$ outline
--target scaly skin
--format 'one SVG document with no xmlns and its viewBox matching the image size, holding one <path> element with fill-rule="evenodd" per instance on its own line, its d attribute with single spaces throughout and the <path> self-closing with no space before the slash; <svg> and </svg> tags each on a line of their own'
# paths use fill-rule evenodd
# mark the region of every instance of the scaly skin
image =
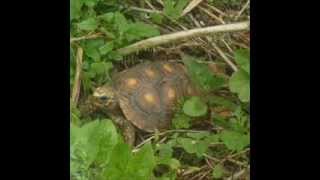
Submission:
<svg viewBox="0 0 320 180">
<path fill-rule="evenodd" d="M 133 125 L 127 120 L 122 116 L 120 115 L 111 115 L 110 117 L 115 124 L 122 130 L 122 134 L 124 138 L 125 142 L 131 146 L 134 146 L 135 140 L 135 129 Z"/>
</svg>

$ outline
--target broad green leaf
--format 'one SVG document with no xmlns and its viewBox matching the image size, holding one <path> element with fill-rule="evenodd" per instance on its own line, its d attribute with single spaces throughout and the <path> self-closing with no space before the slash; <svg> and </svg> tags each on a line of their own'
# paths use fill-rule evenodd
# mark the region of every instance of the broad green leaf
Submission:
<svg viewBox="0 0 320 180">
<path fill-rule="evenodd" d="M 220 135 L 220 138 L 222 141 L 227 147 L 229 149 L 233 151 L 240 151 L 242 150 L 249 145 L 250 141 L 249 135 L 242 134 L 234 131 L 230 131 L 227 130 L 223 131 L 222 131 Z"/>
<path fill-rule="evenodd" d="M 89 141 L 94 142 L 96 141 L 96 145 L 100 148 L 99 149 L 96 159 L 97 162 L 102 164 L 103 163 L 108 163 L 109 160 L 111 155 L 112 150 L 119 141 L 119 136 L 116 129 L 111 120 L 105 120 L 101 122 L 99 127 L 97 131 L 93 134 L 91 136 L 89 139 Z"/>
<path fill-rule="evenodd" d="M 196 152 L 196 144 L 197 144 L 196 140 L 194 140 L 187 138 L 178 138 L 177 140 L 178 142 L 186 151 L 187 152 L 191 154 Z"/>
<path fill-rule="evenodd" d="M 232 75 L 229 81 L 229 87 L 231 91 L 238 94 L 240 100 L 244 102 L 249 102 L 250 100 L 250 77 L 248 73 L 241 69 L 240 69 Z"/>
<path fill-rule="evenodd" d="M 114 47 L 114 46 L 113 42 L 109 42 L 105 44 L 99 48 L 100 53 L 103 55 L 104 55 L 110 52 Z"/>
<path fill-rule="evenodd" d="M 185 114 L 181 113 L 177 113 L 172 120 L 172 121 L 174 128 L 179 129 L 186 129 L 190 127 L 192 125 L 190 124 L 192 119 L 188 116 Z"/>
<path fill-rule="evenodd" d="M 178 138 L 177 140 L 178 142 L 186 151 L 187 152 L 191 154 L 194 153 L 199 157 L 200 157 L 206 152 L 208 148 L 208 144 L 205 141 L 195 140 L 187 138 Z"/>
<path fill-rule="evenodd" d="M 212 174 L 212 177 L 216 179 L 222 178 L 222 177 L 224 173 L 224 169 L 222 165 L 218 164 L 214 167 Z"/>
<path fill-rule="evenodd" d="M 156 145 L 158 152 L 159 150 L 159 157 L 163 159 L 168 159 L 172 157 L 173 150 L 171 145 L 169 144 L 157 144 L 157 147 Z"/>
<path fill-rule="evenodd" d="M 189 56 L 185 56 L 183 59 L 184 62 L 187 67 L 188 71 L 189 74 L 194 83 L 200 86 L 203 90 L 207 91 L 214 90 L 220 88 L 225 84 L 225 80 L 224 78 L 214 74 L 209 68 L 206 64 L 196 62 L 196 58 Z"/>
<path fill-rule="evenodd" d="M 187 115 L 193 117 L 197 117 L 206 115 L 208 107 L 207 106 L 199 97 L 195 96 L 193 97 L 192 97 L 185 102 L 183 106 L 183 112 Z"/>
<path fill-rule="evenodd" d="M 85 44 L 84 45 L 84 52 L 87 56 L 91 58 L 95 61 L 99 61 L 100 59 L 99 47 L 100 47 L 104 44 L 104 40 L 100 39 L 94 39 L 92 40 L 86 40 Z"/>
<path fill-rule="evenodd" d="M 238 65 L 245 71 L 250 75 L 250 51 L 247 49 L 240 49 L 236 51 L 235 52 L 235 59 Z"/>
<path fill-rule="evenodd" d="M 150 25 L 140 22 L 136 22 L 138 23 L 133 23 L 129 25 L 127 30 L 126 32 L 126 36 L 128 40 L 129 41 L 138 40 L 143 38 L 155 36 L 160 35 L 160 34 L 159 30 Z"/>
<path fill-rule="evenodd" d="M 131 160 L 128 165 L 127 169 L 129 173 L 128 173 L 132 179 L 150 179 L 152 175 L 153 171 L 154 168 L 156 164 L 154 155 L 153 154 L 153 150 L 150 143 L 146 143 L 136 154 L 134 154 Z"/>
<path fill-rule="evenodd" d="M 109 23 L 111 23 L 114 17 L 114 13 L 110 12 L 103 14 L 98 17 L 98 18 L 103 20 Z"/>
<path fill-rule="evenodd" d="M 103 173 L 104 179 L 109 180 L 118 180 L 122 179 L 124 180 L 127 176 L 126 171 L 127 173 L 127 167 L 132 155 L 130 149 L 128 145 L 124 143 L 118 143 L 114 148 L 110 157 L 109 164 L 106 168 Z"/>
<path fill-rule="evenodd" d="M 109 71 L 110 70 L 114 67 L 113 66 L 111 62 L 95 62 L 91 64 L 91 71 L 95 72 L 98 75 L 107 75 L 107 74 Z"/>
<path fill-rule="evenodd" d="M 81 0 L 70 0 L 70 20 L 77 19 L 79 18 L 81 14 L 80 15 L 82 4 L 83 6 L 83 1 Z"/>
<path fill-rule="evenodd" d="M 116 12 L 114 15 L 114 22 L 116 26 L 119 31 L 120 35 L 124 33 L 127 29 L 128 27 L 128 23 L 124 15 L 119 12 Z"/>
<path fill-rule="evenodd" d="M 91 64 L 91 71 L 92 71 L 96 74 L 100 74 L 100 75 L 105 73 L 105 68 L 103 62 L 95 62 Z"/>
<path fill-rule="evenodd" d="M 78 27 L 80 30 L 91 31 L 95 30 L 98 26 L 98 24 L 95 18 L 89 18 L 83 21 L 78 24 Z"/>
<path fill-rule="evenodd" d="M 181 166 L 181 165 L 180 161 L 174 158 L 162 158 L 164 159 L 159 159 L 157 162 L 157 164 L 160 164 L 169 166 L 171 169 L 176 170 Z"/>
<path fill-rule="evenodd" d="M 110 180 L 127 179 L 139 180 L 150 179 L 152 175 L 153 169 L 156 165 L 151 144 L 145 144 L 136 154 L 132 154 L 128 145 L 124 143 L 120 143 L 114 148 L 108 165 L 107 165 L 105 170 L 103 174 L 104 174 L 104 179 Z"/>
<path fill-rule="evenodd" d="M 84 0 L 84 4 L 87 5 L 87 6 L 92 8 L 93 7 L 101 0 Z"/>
<path fill-rule="evenodd" d="M 119 53 L 117 52 L 119 51 L 110 51 L 112 52 L 108 53 L 107 57 L 112 60 L 117 61 L 122 61 L 123 60 L 123 56 Z"/>
</svg>

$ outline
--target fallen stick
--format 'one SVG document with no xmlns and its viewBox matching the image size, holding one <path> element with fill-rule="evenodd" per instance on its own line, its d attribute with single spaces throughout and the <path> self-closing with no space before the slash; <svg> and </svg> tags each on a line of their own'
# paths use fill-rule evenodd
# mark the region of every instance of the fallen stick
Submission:
<svg viewBox="0 0 320 180">
<path fill-rule="evenodd" d="M 77 105 L 80 93 L 81 79 L 82 63 L 83 53 L 83 49 L 80 47 L 79 46 L 77 50 L 76 63 L 76 72 L 73 87 L 71 99 L 73 103 L 75 106 Z"/>
<path fill-rule="evenodd" d="M 248 30 L 250 25 L 249 21 L 244 21 L 246 22 L 241 22 L 237 23 L 220 25 L 201 28 L 197 28 L 195 29 L 182 31 L 170 34 L 163 35 L 143 40 L 123 48 L 118 49 L 117 51 L 122 55 L 126 55 L 145 49 L 154 47 L 165 44 L 174 42 L 180 40 L 194 37 L 198 37 L 216 33 L 226 32 L 230 32 Z"/>
</svg>

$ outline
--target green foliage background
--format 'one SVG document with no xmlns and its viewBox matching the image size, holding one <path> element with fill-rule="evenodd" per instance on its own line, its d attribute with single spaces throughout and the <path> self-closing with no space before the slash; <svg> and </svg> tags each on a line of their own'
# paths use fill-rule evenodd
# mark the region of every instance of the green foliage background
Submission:
<svg viewBox="0 0 320 180">
<path fill-rule="evenodd" d="M 198 61 L 207 61 L 200 57 L 186 56 L 183 60 L 193 81 L 206 93 L 216 92 L 227 89 L 230 94 L 228 98 L 218 95 L 211 95 L 207 97 L 188 97 L 182 102 L 173 119 L 173 130 L 166 132 L 166 141 L 159 141 L 160 135 L 154 133 L 153 140 L 144 144 L 141 148 L 133 149 L 123 142 L 123 138 L 110 119 L 92 119 L 88 121 L 82 118 L 81 113 L 78 108 L 72 105 L 71 109 L 70 160 L 71 178 L 75 180 L 104 179 L 112 180 L 127 179 L 139 180 L 160 179 L 176 179 L 180 170 L 196 172 L 201 172 L 200 164 L 209 156 L 223 159 L 228 156 L 248 151 L 250 143 L 250 125 L 249 118 L 250 90 L 250 49 L 240 49 L 234 52 L 234 58 L 238 68 L 238 72 L 233 72 L 230 78 L 225 78 L 211 72 L 207 65 Z M 84 49 L 81 86 L 84 96 L 89 95 L 94 87 L 110 82 L 111 72 L 117 63 L 121 62 L 124 58 L 115 50 L 143 39 L 160 35 L 160 31 L 156 26 L 137 20 L 125 12 L 128 5 L 128 1 L 112 0 L 105 1 L 99 0 L 71 0 L 70 13 L 71 37 L 84 37 L 100 33 L 104 34 L 93 39 L 80 40 L 70 44 L 70 87 L 73 87 L 76 65 L 76 53 L 78 46 Z M 189 1 L 185 0 L 164 0 L 163 14 L 150 14 L 152 22 L 160 24 L 165 22 L 169 19 L 176 21 L 181 21 L 180 14 Z M 202 118 L 208 116 L 210 122 L 220 129 L 214 132 L 203 130 L 192 130 L 193 126 Z M 215 180 L 229 174 L 222 161 L 214 166 L 211 175 Z M 231 116 L 225 117 L 211 111 L 211 109 L 218 107 L 228 108 L 231 112 Z M 239 1 L 220 1 L 218 5 L 229 4 L 235 6 Z M 242 154 L 240 159 L 249 165 L 249 158 Z"/>
</svg>

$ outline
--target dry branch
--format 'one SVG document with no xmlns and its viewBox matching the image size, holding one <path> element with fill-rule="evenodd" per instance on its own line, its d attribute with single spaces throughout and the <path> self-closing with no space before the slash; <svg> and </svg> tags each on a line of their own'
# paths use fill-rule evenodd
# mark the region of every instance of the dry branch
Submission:
<svg viewBox="0 0 320 180">
<path fill-rule="evenodd" d="M 204 0 L 192 0 L 188 5 L 183 11 L 181 15 L 182 16 L 183 16 L 188 13 L 192 10 Z"/>
<path fill-rule="evenodd" d="M 77 50 L 76 61 L 76 72 L 73 87 L 71 99 L 74 105 L 78 105 L 77 104 L 79 98 L 81 82 L 81 73 L 82 67 L 83 49 L 80 47 L 79 46 Z"/>
<path fill-rule="evenodd" d="M 103 36 L 103 34 L 101 33 L 94 33 L 96 34 L 91 34 L 79 37 L 74 37 L 70 39 L 70 43 L 72 43 L 78 41 L 90 39 L 93 39 L 98 38 Z"/>
<path fill-rule="evenodd" d="M 230 24 L 220 25 L 194 29 L 190 30 L 182 31 L 170 34 L 154 37 L 144 40 L 138 42 L 123 48 L 117 50 L 122 55 L 127 55 L 144 49 L 151 48 L 161 45 L 178 41 L 179 40 L 190 38 L 203 36 L 216 33 L 226 32 L 230 32 L 248 30 L 250 24 L 248 20 L 244 22 Z"/>
</svg>

